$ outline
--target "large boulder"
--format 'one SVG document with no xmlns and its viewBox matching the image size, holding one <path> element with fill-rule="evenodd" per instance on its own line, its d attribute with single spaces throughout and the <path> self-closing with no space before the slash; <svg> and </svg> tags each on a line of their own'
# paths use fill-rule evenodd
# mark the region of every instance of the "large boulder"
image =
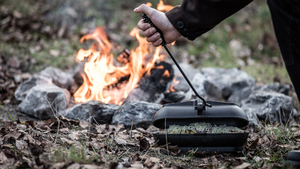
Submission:
<svg viewBox="0 0 300 169">
<path fill-rule="evenodd" d="M 70 119 L 72 119 L 82 121 L 87 121 L 91 119 L 93 121 L 91 122 L 103 123 L 110 124 L 114 113 L 120 106 L 112 104 L 106 104 L 102 102 L 95 100 L 88 101 L 90 102 L 76 104 L 76 105 L 63 111 L 59 112 L 59 115 L 61 115 Z"/>
<path fill-rule="evenodd" d="M 120 124 L 118 123 L 124 124 L 125 127 L 129 127 L 133 126 L 134 128 L 137 127 L 148 128 L 150 124 L 151 125 L 154 114 L 161 108 L 162 108 L 162 105 L 154 103 L 150 103 L 142 101 L 130 101 L 132 102 L 127 102 L 120 106 L 121 107 L 117 110 L 116 110 L 112 120 L 113 125 L 114 124 Z"/>
<path fill-rule="evenodd" d="M 224 99 L 234 103 L 240 104 L 242 100 L 248 97 L 251 93 L 255 87 L 255 82 L 254 78 L 253 78 L 245 72 L 237 69 L 237 68 L 228 69 L 220 68 L 205 68 L 201 69 L 201 71 L 206 77 L 207 79 L 204 86 L 206 93 L 208 97 L 213 98 L 217 100 L 221 100 Z"/>
<path fill-rule="evenodd" d="M 200 95 L 203 97 L 207 96 L 206 95 L 205 87 L 204 87 L 207 82 L 207 77 L 201 73 L 199 72 L 200 73 L 196 73 L 191 82 L 195 89 L 198 93 Z"/>
<path fill-rule="evenodd" d="M 262 86 L 254 88 L 256 89 L 254 90 L 270 91 L 278 92 L 286 95 L 289 95 L 289 91 L 291 90 L 291 86 L 288 84 L 282 84 L 277 82 L 277 83 L 270 84 L 266 84 Z"/>
<path fill-rule="evenodd" d="M 65 89 L 60 88 L 54 85 L 37 85 L 30 90 L 23 101 L 19 105 L 19 107 L 20 111 L 24 113 L 35 117 L 41 119 L 47 119 L 54 118 L 56 113 L 65 109 L 66 109 L 70 99 L 70 93 Z"/>
<path fill-rule="evenodd" d="M 35 74 L 30 78 L 19 85 L 14 94 L 17 100 L 22 101 L 23 101 L 30 90 L 34 87 L 38 85 L 49 85 L 53 84 L 51 79 L 46 77 Z"/>
<path fill-rule="evenodd" d="M 276 123 L 286 123 L 292 120 L 293 118 L 294 113 L 296 112 L 293 106 L 293 102 L 291 97 L 285 95 L 277 92 L 257 90 L 252 92 L 250 96 L 242 102 L 242 108 L 246 113 L 249 119 L 250 123 L 254 125 L 259 126 L 260 122 L 257 121 L 257 119 L 264 121 L 267 123 L 275 124 Z"/>
<path fill-rule="evenodd" d="M 53 83 L 57 85 L 57 86 L 62 88 L 69 89 L 74 82 L 73 75 L 70 73 L 65 72 L 59 69 L 52 67 L 48 67 L 46 68 L 40 72 L 40 75 L 51 79 Z"/>
<path fill-rule="evenodd" d="M 74 82 L 73 77 L 74 76 L 70 73 L 67 73 L 59 69 L 51 67 L 47 67 L 39 73 L 37 74 L 35 74 L 29 79 L 20 84 L 14 94 L 17 100 L 21 101 L 24 100 L 28 92 L 34 87 L 38 85 L 52 85 L 54 84 L 62 88 L 69 89 Z"/>
</svg>

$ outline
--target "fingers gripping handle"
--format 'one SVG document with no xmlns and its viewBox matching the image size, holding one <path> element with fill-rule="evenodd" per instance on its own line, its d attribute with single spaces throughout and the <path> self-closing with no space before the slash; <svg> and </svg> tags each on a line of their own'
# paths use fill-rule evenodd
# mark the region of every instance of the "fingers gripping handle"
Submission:
<svg viewBox="0 0 300 169">
<path fill-rule="evenodd" d="M 162 45 L 165 45 L 166 44 L 162 31 L 154 25 L 149 17 L 148 17 L 144 12 L 142 16 L 144 20 L 144 22 L 145 22 L 150 24 L 152 28 L 153 27 L 156 28 L 156 31 L 159 32 L 162 40 Z"/>
</svg>

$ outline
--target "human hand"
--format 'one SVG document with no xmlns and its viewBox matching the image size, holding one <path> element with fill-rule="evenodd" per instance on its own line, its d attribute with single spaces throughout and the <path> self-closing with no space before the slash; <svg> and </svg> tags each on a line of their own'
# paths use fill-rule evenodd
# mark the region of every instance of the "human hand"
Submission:
<svg viewBox="0 0 300 169">
<path fill-rule="evenodd" d="M 144 4 L 143 4 L 133 10 L 136 13 L 145 13 L 150 18 L 152 22 L 156 27 L 162 31 L 164 38 L 164 39 L 167 44 L 173 42 L 178 39 L 181 35 L 171 23 L 168 19 L 164 13 L 159 11 Z M 157 47 L 158 45 L 159 47 L 162 42 L 162 40 L 160 35 L 155 28 L 150 25 L 149 23 L 145 23 L 143 18 L 137 23 L 137 28 L 141 30 L 141 34 L 146 37 L 148 42 L 152 42 L 153 46 Z"/>
</svg>

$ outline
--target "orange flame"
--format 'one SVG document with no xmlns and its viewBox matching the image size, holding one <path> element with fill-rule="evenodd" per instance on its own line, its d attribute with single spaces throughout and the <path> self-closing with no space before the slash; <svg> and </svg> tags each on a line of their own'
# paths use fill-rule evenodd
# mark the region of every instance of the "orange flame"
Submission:
<svg viewBox="0 0 300 169">
<path fill-rule="evenodd" d="M 112 46 L 107 37 L 103 28 L 98 27 L 93 33 L 86 35 L 81 38 L 80 42 L 91 39 L 95 40 L 98 44 L 93 44 L 89 50 L 80 49 L 76 57 L 80 61 L 87 59 L 84 69 L 85 74 L 82 74 L 83 82 L 82 86 L 74 93 L 75 102 L 86 102 L 92 100 L 98 100 L 107 103 L 122 104 L 124 99 L 127 97 L 132 89 L 136 88 L 141 77 L 145 74 L 150 75 L 150 71 L 158 60 L 163 60 L 165 56 L 159 54 L 161 47 L 159 47 L 154 50 L 152 46 L 147 43 L 146 38 L 140 37 L 138 28 L 134 28 L 130 33 L 131 36 L 136 37 L 139 43 L 138 47 L 130 52 L 131 53 L 128 60 L 130 62 L 123 63 L 123 66 L 118 67 L 113 64 L 113 54 L 110 53 Z M 162 0 L 159 3 L 156 8 L 161 11 L 166 11 L 170 10 L 174 7 L 166 4 L 165 6 Z M 118 83 L 120 78 L 130 76 L 127 82 Z M 166 70 L 162 76 L 169 77 L 170 73 Z M 146 5 L 152 6 L 151 2 Z"/>
<path fill-rule="evenodd" d="M 169 5 L 165 5 L 163 2 L 163 0 L 160 0 L 157 6 L 157 10 L 161 11 L 165 11 L 165 12 L 169 11 L 174 8 L 173 6 Z"/>
<path fill-rule="evenodd" d="M 152 6 L 152 3 L 148 2 L 145 4 L 150 7 Z"/>
<path fill-rule="evenodd" d="M 162 76 L 167 78 L 170 77 L 170 74 L 168 70 L 165 70 L 164 74 Z"/>
<path fill-rule="evenodd" d="M 136 37 L 140 45 L 135 49 L 131 51 L 129 62 L 123 66 L 117 67 L 113 65 L 113 55 L 110 53 L 111 45 L 106 36 L 104 29 L 98 27 L 92 34 L 88 34 L 81 38 L 81 43 L 85 40 L 92 39 L 96 40 L 98 44 L 93 44 L 89 50 L 80 49 L 76 57 L 81 61 L 88 57 L 88 60 L 85 64 L 84 71 L 87 75 L 82 75 L 84 80 L 82 85 L 74 94 L 75 102 L 86 102 L 92 100 L 98 100 L 107 103 L 122 104 L 122 102 L 128 95 L 133 88 L 137 87 L 139 80 L 145 73 L 150 74 L 150 69 L 154 66 L 155 62 L 164 58 L 159 55 L 160 48 L 158 48 L 154 51 L 151 45 L 147 44 L 146 38 L 141 37 L 137 28 L 134 28 L 130 33 L 130 35 Z M 118 84 L 118 87 L 110 87 L 117 83 L 119 79 L 129 75 L 127 83 Z"/>
<path fill-rule="evenodd" d="M 168 92 L 169 92 L 172 91 L 170 92 L 175 92 L 176 90 L 175 91 L 174 86 L 180 83 L 180 81 L 175 79 L 177 78 L 176 77 L 172 79 L 174 80 L 172 81 L 173 83 L 170 87 L 169 91 Z"/>
</svg>

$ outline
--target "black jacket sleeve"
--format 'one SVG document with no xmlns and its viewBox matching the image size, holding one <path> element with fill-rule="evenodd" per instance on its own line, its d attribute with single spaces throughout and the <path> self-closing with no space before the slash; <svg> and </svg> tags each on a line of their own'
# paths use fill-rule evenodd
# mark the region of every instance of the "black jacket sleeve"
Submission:
<svg viewBox="0 0 300 169">
<path fill-rule="evenodd" d="M 174 7 L 173 9 L 166 13 L 167 18 L 169 19 L 172 24 L 183 36 L 188 38 L 189 40 L 193 40 L 211 29 L 222 21 L 228 17 L 241 9 L 253 1 L 251 0 L 183 0 L 182 5 Z"/>
</svg>

